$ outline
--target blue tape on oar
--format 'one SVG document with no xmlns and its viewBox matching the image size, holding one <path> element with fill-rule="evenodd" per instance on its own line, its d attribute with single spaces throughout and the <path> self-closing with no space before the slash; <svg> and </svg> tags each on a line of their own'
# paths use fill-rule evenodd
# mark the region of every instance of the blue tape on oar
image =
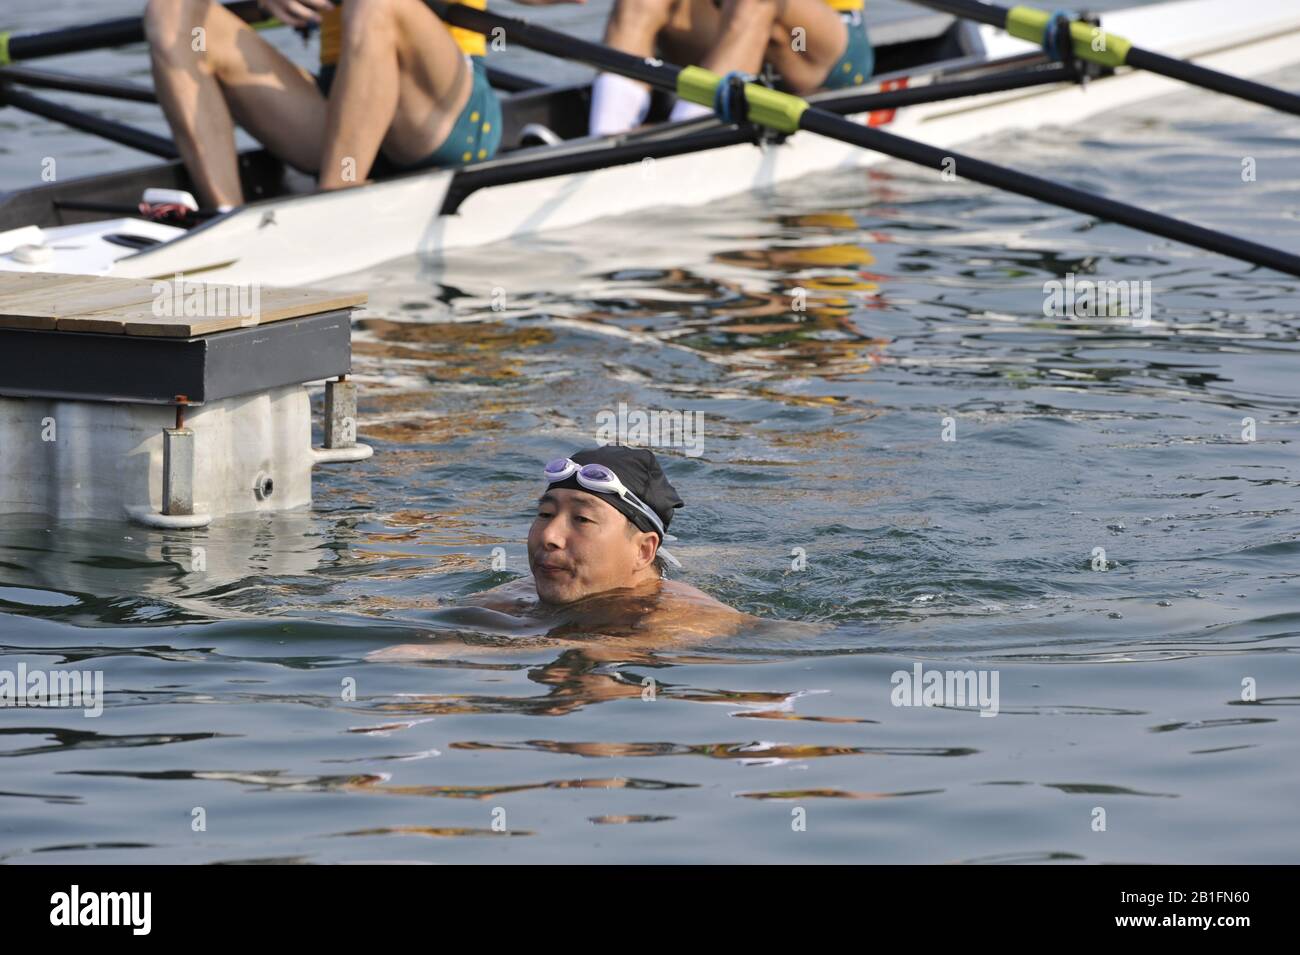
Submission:
<svg viewBox="0 0 1300 955">
<path fill-rule="evenodd" d="M 1072 11 L 1058 10 L 1052 14 L 1044 31 L 1042 47 L 1052 61 L 1061 61 L 1058 30 L 1062 18 L 1067 19 L 1066 30 L 1070 29 L 1068 23 L 1078 18 Z"/>
<path fill-rule="evenodd" d="M 743 83 L 752 81 L 754 77 L 742 71 L 733 70 L 725 74 L 715 89 L 714 102 L 714 111 L 722 121 L 727 124 L 745 122 L 748 116 L 735 117 L 732 112 L 733 101 L 731 93 L 733 77 L 738 79 Z"/>
</svg>

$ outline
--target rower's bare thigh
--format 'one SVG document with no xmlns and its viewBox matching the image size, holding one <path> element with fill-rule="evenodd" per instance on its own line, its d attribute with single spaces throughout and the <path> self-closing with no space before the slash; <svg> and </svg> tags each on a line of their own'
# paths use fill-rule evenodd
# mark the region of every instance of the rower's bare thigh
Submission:
<svg viewBox="0 0 1300 955">
<path fill-rule="evenodd" d="M 383 142 L 383 151 L 398 162 L 415 162 L 439 147 L 470 95 L 471 75 L 464 55 L 447 27 L 422 0 L 348 0 L 344 7 L 343 57 L 364 47 L 368 34 L 373 41 L 375 31 L 389 30 L 398 65 L 398 95 L 392 122 Z"/>
<path fill-rule="evenodd" d="M 179 64 L 184 56 L 201 57 L 201 68 L 213 74 L 219 83 L 233 118 L 271 151 L 300 169 L 314 170 L 318 162 L 325 128 L 325 102 L 310 74 L 287 59 L 242 20 L 217 3 L 200 0 L 175 0 L 169 3 L 156 1 L 149 5 L 150 39 L 168 63 Z M 195 51 L 194 23 L 202 27 L 203 50 Z"/>
</svg>

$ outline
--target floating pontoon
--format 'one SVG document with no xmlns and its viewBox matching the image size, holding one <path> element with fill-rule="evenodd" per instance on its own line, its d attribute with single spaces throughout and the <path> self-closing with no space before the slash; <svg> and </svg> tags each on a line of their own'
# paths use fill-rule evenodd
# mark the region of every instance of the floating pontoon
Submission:
<svg viewBox="0 0 1300 955">
<path fill-rule="evenodd" d="M 126 519 L 161 528 L 199 528 L 224 515 L 285 510 L 310 505 L 312 469 L 320 463 L 364 460 L 373 450 L 355 440 L 355 384 L 347 379 L 351 367 L 350 316 L 366 296 L 305 288 L 279 289 L 174 281 L 156 282 L 77 275 L 0 273 L 0 513 L 45 513 L 56 519 Z M 312 447 L 311 405 L 306 383 L 326 379 L 323 447 Z"/>
</svg>

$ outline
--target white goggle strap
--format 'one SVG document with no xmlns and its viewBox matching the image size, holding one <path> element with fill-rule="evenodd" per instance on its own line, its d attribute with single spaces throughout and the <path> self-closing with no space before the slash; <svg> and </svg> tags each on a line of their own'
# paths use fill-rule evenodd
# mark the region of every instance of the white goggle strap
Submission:
<svg viewBox="0 0 1300 955">
<path fill-rule="evenodd" d="M 666 529 L 659 518 L 640 498 L 624 487 L 622 498 L 641 512 L 651 522 L 663 539 L 667 534 Z"/>
</svg>

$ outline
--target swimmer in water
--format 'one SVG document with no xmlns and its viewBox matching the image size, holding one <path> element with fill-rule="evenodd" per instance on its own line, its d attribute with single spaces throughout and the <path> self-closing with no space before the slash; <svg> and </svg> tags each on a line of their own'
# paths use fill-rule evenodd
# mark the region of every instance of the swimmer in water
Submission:
<svg viewBox="0 0 1300 955">
<path fill-rule="evenodd" d="M 730 634 L 758 619 L 740 612 L 690 585 L 665 578 L 667 565 L 681 566 L 663 545 L 675 510 L 684 503 L 666 478 L 655 455 L 648 449 L 607 446 L 581 451 L 545 466 L 546 483 L 526 542 L 531 575 L 462 600 L 454 611 L 439 611 L 439 619 L 460 627 L 545 636 L 547 645 L 590 645 L 596 640 L 613 649 L 667 647 Z M 445 658 L 447 646 L 403 645 L 370 654 L 371 659 Z M 497 644 L 484 650 L 508 649 Z"/>
</svg>

